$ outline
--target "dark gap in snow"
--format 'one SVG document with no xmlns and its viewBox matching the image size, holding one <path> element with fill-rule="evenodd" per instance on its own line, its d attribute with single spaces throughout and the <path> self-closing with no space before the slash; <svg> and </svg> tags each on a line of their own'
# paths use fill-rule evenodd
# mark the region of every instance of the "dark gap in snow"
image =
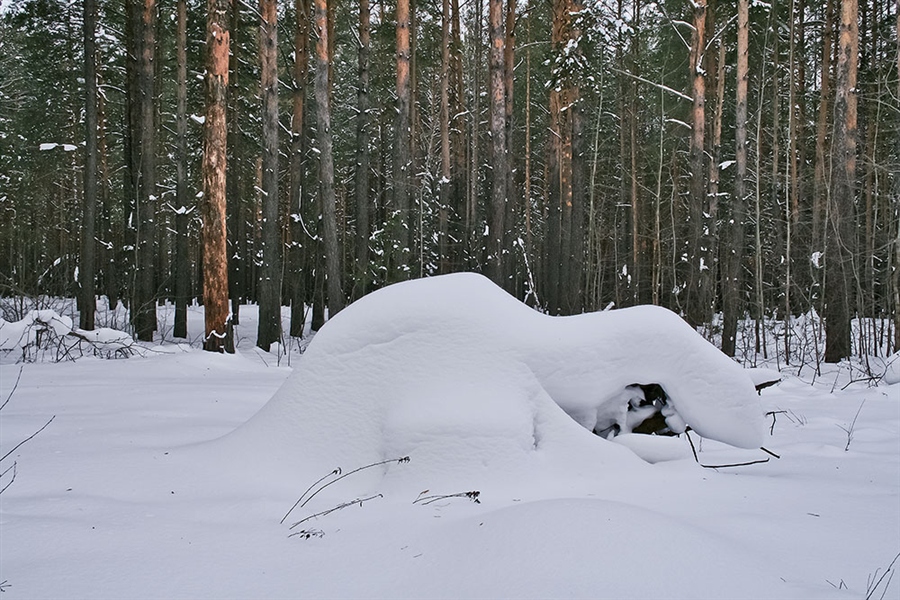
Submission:
<svg viewBox="0 0 900 600">
<path fill-rule="evenodd" d="M 617 435 L 630 433 L 651 435 L 674 436 L 684 432 L 685 424 L 671 403 L 663 387 L 657 383 L 640 384 L 636 383 L 626 386 L 619 398 L 619 402 L 623 404 L 622 409 L 610 414 L 604 419 L 598 419 L 592 433 L 609 440 Z"/>
</svg>

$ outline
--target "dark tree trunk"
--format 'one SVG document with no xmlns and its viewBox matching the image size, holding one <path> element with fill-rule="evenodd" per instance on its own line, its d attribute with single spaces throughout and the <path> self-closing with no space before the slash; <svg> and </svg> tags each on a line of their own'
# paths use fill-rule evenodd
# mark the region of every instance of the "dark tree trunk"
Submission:
<svg viewBox="0 0 900 600">
<path fill-rule="evenodd" d="M 140 98 L 139 122 L 140 126 L 139 174 L 137 222 L 137 276 L 134 305 L 132 309 L 133 321 L 138 340 L 152 341 L 156 326 L 156 302 L 154 264 L 156 256 L 155 250 L 157 193 L 156 188 L 156 112 L 155 108 L 156 88 L 155 74 L 157 9 L 155 0 L 144 0 L 141 21 L 140 50 L 138 76 L 138 86 Z"/>
<path fill-rule="evenodd" d="M 260 0 L 260 40 L 262 115 L 262 143 L 263 149 L 262 182 L 262 264 L 259 281 L 259 316 L 257 346 L 267 351 L 271 344 L 279 340 L 281 333 L 281 242 L 278 205 L 278 137 L 277 14 L 277 0 Z"/>
<path fill-rule="evenodd" d="M 84 0 L 84 66 L 85 88 L 85 160 L 81 250 L 81 258 L 79 268 L 80 298 L 80 328 L 88 330 L 94 329 L 95 311 L 96 231 L 98 140 L 98 105 L 95 40 L 97 12 L 96 0 Z"/>
<path fill-rule="evenodd" d="M 291 302 L 291 327 L 290 334 L 295 337 L 302 337 L 306 315 L 307 287 L 305 283 L 309 277 L 308 269 L 304 268 L 304 257 L 309 254 L 308 249 L 316 246 L 304 230 L 303 217 L 308 196 L 305 190 L 306 156 L 305 107 L 309 61 L 308 43 L 309 45 L 310 6 L 307 0 L 295 0 L 294 67 L 293 113 L 291 124 L 292 141 L 291 145 L 290 182 L 291 241 L 289 257 L 289 263 Z"/>
<path fill-rule="evenodd" d="M 389 276 L 391 280 L 396 281 L 409 278 L 411 270 L 409 266 L 411 242 L 410 204 L 409 200 L 410 136 L 410 9 L 409 0 L 398 0 L 396 16 L 396 78 L 397 112 L 394 143 L 392 213 L 390 220 L 392 227 L 390 243 L 393 244 L 392 257 Z"/>
<path fill-rule="evenodd" d="M 325 0 L 315 0 L 315 23 L 318 36 L 316 47 L 315 93 L 317 108 L 317 135 L 319 151 L 319 191 L 322 208 L 322 225 L 325 248 L 325 270 L 329 318 L 333 317 L 342 309 L 344 301 L 341 280 L 341 255 L 337 235 L 336 207 L 331 122 L 331 107 L 329 89 L 329 66 L 330 62 L 328 28 L 328 15 L 329 9 Z"/>
<path fill-rule="evenodd" d="M 188 255 L 188 232 L 189 206 L 186 168 L 187 154 L 187 116 L 186 107 L 187 91 L 186 68 L 186 0 L 177 0 L 177 23 L 176 44 L 177 66 L 176 123 L 177 149 L 176 173 L 175 223 L 176 229 L 175 260 L 175 304 L 174 337 L 187 338 L 187 309 L 190 293 L 190 277 Z"/>
<path fill-rule="evenodd" d="M 505 38 L 503 14 L 503 0 L 489 0 L 489 18 L 490 40 L 489 65 L 490 79 L 490 120 L 492 151 L 492 187 L 489 229 L 487 274 L 498 285 L 504 288 L 504 246 L 505 226 L 504 222 L 506 210 L 508 178 L 508 161 L 506 143 L 505 55 Z"/>
<path fill-rule="evenodd" d="M 220 352 L 224 351 L 233 352 L 233 341 L 228 313 L 228 269 L 226 235 L 226 158 L 227 154 L 226 99 L 227 94 L 230 38 L 228 21 L 231 4 L 229 0 L 207 0 L 206 115 L 204 123 L 204 142 L 202 167 L 203 185 L 201 242 L 203 267 L 203 296 L 205 312 L 205 335 L 204 348 L 209 351 Z"/>
<path fill-rule="evenodd" d="M 369 179 L 370 160 L 369 155 L 370 136 L 369 131 L 369 63 L 370 41 L 370 11 L 369 0 L 359 0 L 359 31 L 357 102 L 357 134 L 355 186 L 356 220 L 356 246 L 354 272 L 354 283 L 352 296 L 354 300 L 363 296 L 367 291 L 369 280 L 368 252 L 370 231 L 369 218 L 371 207 Z"/>
<path fill-rule="evenodd" d="M 729 356 L 735 356 L 737 324 L 741 314 L 741 295 L 743 278 L 741 266 L 744 254 L 744 222 L 746 217 L 747 139 L 747 115 L 749 24 L 749 0 L 738 0 L 737 29 L 736 111 L 735 115 L 736 170 L 734 194 L 731 217 L 728 229 L 730 235 L 728 247 L 723 253 L 724 259 L 722 285 L 723 319 L 722 351 Z"/>
<path fill-rule="evenodd" d="M 838 55 L 836 74 L 832 187 L 827 220 L 825 299 L 825 315 L 826 338 L 825 361 L 835 363 L 851 355 L 851 331 L 850 324 L 853 293 L 854 264 L 856 243 L 855 230 L 856 163 L 857 141 L 857 111 L 858 7 L 857 0 L 842 0 Z"/>
</svg>

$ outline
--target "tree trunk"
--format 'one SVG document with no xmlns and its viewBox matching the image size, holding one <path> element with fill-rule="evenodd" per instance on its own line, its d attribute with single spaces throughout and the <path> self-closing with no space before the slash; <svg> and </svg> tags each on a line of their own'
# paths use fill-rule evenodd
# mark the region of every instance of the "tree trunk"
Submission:
<svg viewBox="0 0 900 600">
<path fill-rule="evenodd" d="M 723 317 L 722 351 L 729 356 L 735 356 L 737 323 L 741 315 L 741 293 L 743 285 L 742 265 L 744 253 L 744 225 L 746 214 L 747 142 L 748 65 L 749 29 L 749 0 L 737 0 L 737 47 L 735 135 L 736 169 L 734 195 L 729 229 L 730 241 L 726 250 L 722 289 Z"/>
<path fill-rule="evenodd" d="M 97 13 L 96 0 L 84 0 L 83 10 L 85 101 L 85 161 L 83 207 L 79 272 L 80 294 L 80 328 L 93 331 L 94 326 L 96 302 L 95 294 L 96 246 L 95 240 L 97 195 L 98 129 L 98 105 L 95 40 Z"/>
<path fill-rule="evenodd" d="M 175 215 L 176 235 L 174 272 L 175 278 L 175 315 L 173 337 L 187 338 L 187 308 L 190 292 L 190 275 L 188 265 L 188 236 L 187 226 L 189 217 L 187 176 L 186 172 L 187 150 L 187 119 L 186 104 L 187 100 L 186 57 L 186 0 L 177 0 L 177 11 L 176 53 L 177 57 L 176 124 L 176 134 L 177 142 Z"/>
<path fill-rule="evenodd" d="M 357 300 L 366 293 L 369 282 L 368 252 L 370 229 L 370 210 L 371 206 L 369 180 L 370 159 L 369 108 L 369 65 L 370 43 L 370 7 L 369 0 L 359 0 L 359 32 L 357 106 L 357 129 L 355 191 L 357 227 L 354 279 L 352 298 Z"/>
<path fill-rule="evenodd" d="M 449 261 L 447 240 L 449 233 L 449 208 L 451 184 L 450 107 L 450 35 L 451 23 L 450 0 L 442 0 L 441 70 L 440 89 L 440 117 L 441 167 L 441 179 L 439 183 L 438 237 L 439 273 L 443 274 L 449 272 Z"/>
<path fill-rule="evenodd" d="M 242 45 L 239 39 L 241 28 L 241 10 L 243 3 L 234 1 L 231 10 L 231 51 L 229 59 L 229 78 L 227 98 L 227 141 L 228 161 L 231 166 L 226 182 L 227 228 L 229 291 L 231 306 L 231 323 L 234 327 L 240 324 L 240 308 L 242 303 L 248 296 L 248 276 L 252 271 L 253 261 L 248 261 L 248 255 L 246 203 L 243 198 L 246 178 L 243 166 L 243 144 L 240 131 L 241 115 L 241 91 L 239 77 Z"/>
<path fill-rule="evenodd" d="M 140 96 L 140 140 L 137 248 L 137 278 L 134 304 L 132 311 L 135 331 L 139 340 L 152 341 L 156 326 L 154 271 L 156 229 L 155 223 L 157 201 L 156 190 L 156 118 L 155 101 L 156 95 L 155 74 L 157 9 L 155 0 L 144 0 L 141 18 L 140 52 L 138 75 L 138 85 Z"/>
<path fill-rule="evenodd" d="M 319 159 L 319 190 L 322 206 L 325 259 L 325 273 L 327 280 L 327 304 L 330 318 L 334 317 L 343 307 L 343 297 L 341 279 L 340 252 L 337 236 L 336 207 L 334 184 L 334 174 L 329 86 L 329 66 L 330 62 L 328 30 L 328 8 L 326 0 L 315 0 L 315 23 L 318 35 L 316 50 L 315 92 L 317 108 Z"/>
<path fill-rule="evenodd" d="M 842 0 L 838 55 L 836 75 L 832 188 L 827 219 L 825 304 L 826 347 L 825 362 L 835 363 L 851 355 L 851 330 L 850 325 L 853 287 L 855 248 L 855 205 L 856 183 L 857 119 L 858 10 L 857 0 Z"/>
<path fill-rule="evenodd" d="M 489 229 L 487 274 L 497 285 L 504 287 L 504 269 L 503 242 L 505 230 L 504 220 L 506 211 L 508 176 L 508 162 L 506 143 L 505 53 L 505 37 L 503 15 L 503 0 L 489 0 L 489 18 L 490 40 L 489 65 L 490 75 L 490 120 L 492 148 L 492 187 Z"/>
<path fill-rule="evenodd" d="M 229 11 L 232 3 L 228 0 L 207 0 L 206 115 L 204 123 L 204 142 L 202 166 L 203 185 L 201 242 L 203 266 L 203 296 L 205 312 L 205 334 L 204 349 L 216 352 L 234 352 L 228 316 L 228 269 L 226 237 L 226 153 L 227 139 L 226 116 L 230 36 L 228 26 Z"/>
<path fill-rule="evenodd" d="M 409 204 L 410 128 L 410 10 L 409 0 L 398 0 L 396 15 L 396 79 L 397 109 L 393 171 L 393 190 L 391 223 L 392 227 L 389 243 L 393 245 L 391 265 L 389 276 L 391 280 L 396 281 L 409 278 L 410 273 L 409 256 L 411 245 L 410 202 Z"/>
<path fill-rule="evenodd" d="M 689 158 L 691 173 L 689 206 L 690 238 L 688 292 L 686 308 L 686 315 L 688 323 L 695 327 L 707 321 L 710 316 L 707 296 L 709 257 L 704 249 L 707 244 L 706 225 L 707 203 L 705 177 L 705 98 L 706 94 L 705 77 L 702 64 L 706 43 L 705 33 L 707 0 L 696 0 L 693 4 L 693 26 L 690 52 L 691 86 L 693 99 Z"/>
<path fill-rule="evenodd" d="M 289 270 L 291 297 L 291 336 L 301 337 L 305 326 L 306 308 L 309 292 L 305 283 L 309 279 L 304 258 L 309 255 L 309 248 L 317 246 L 304 229 L 304 212 L 308 195 L 305 189 L 306 163 L 306 154 L 305 107 L 309 61 L 309 32 L 310 6 L 307 0 L 295 0 L 294 62 L 293 71 L 294 84 L 293 95 L 293 111 L 291 123 L 290 200 L 291 220 L 290 224 L 291 240 L 289 258 Z"/>
<path fill-rule="evenodd" d="M 832 35 L 833 27 L 834 0 L 827 0 L 822 40 L 821 83 L 818 113 L 815 157 L 811 246 L 813 251 L 820 252 L 824 250 L 825 241 L 823 235 L 826 206 L 828 204 L 829 188 L 827 176 L 830 161 L 828 145 L 828 129 L 830 108 L 832 55 L 833 43 Z"/>
<path fill-rule="evenodd" d="M 263 172 L 262 177 L 262 259 L 259 282 L 259 316 L 257 346 L 268 351 L 272 343 L 279 341 L 281 334 L 281 242 L 278 203 L 278 129 L 277 22 L 277 0 L 260 0 L 260 44 L 262 115 Z"/>
</svg>

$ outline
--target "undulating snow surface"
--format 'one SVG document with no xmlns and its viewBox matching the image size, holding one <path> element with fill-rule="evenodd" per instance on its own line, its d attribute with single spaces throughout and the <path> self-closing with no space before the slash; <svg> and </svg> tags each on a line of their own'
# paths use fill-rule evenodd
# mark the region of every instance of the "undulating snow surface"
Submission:
<svg viewBox="0 0 900 600">
<path fill-rule="evenodd" d="M 238 356 L 213 355 L 173 343 L 152 347 L 128 359 L 25 364 L 18 387 L 0 414 L 0 454 L 5 454 L 55 416 L 46 429 L 2 461 L 3 470 L 16 461 L 16 478 L 0 497 L 0 584 L 4 598 L 276 598 L 863 598 L 872 575 L 877 579 L 900 550 L 900 385 L 851 383 L 847 371 L 832 366 L 811 384 L 786 370 L 782 382 L 755 395 L 752 381 L 770 380 L 772 373 L 746 373 L 663 310 L 642 308 L 560 319 L 538 315 L 476 276 L 455 276 L 394 286 L 349 307 L 324 327 L 292 370 L 272 355 L 252 350 L 255 309 L 243 307 Z M 696 463 L 686 438 L 628 433 L 653 406 L 634 384 L 657 384 L 666 397 L 657 426 L 678 429 L 678 418 L 691 426 L 700 464 L 717 465 L 766 459 L 760 444 L 782 457 L 746 467 L 707 469 Z M 0 403 L 8 397 L 18 377 L 19 365 L 1 364 Z M 195 308 L 188 317 L 193 339 L 202 328 L 202 310 Z M 308 487 L 310 500 L 279 523 Z M 892 582 L 885 598 L 900 598 L 900 583 Z M 338 479 L 352 470 L 382 461 L 388 462 Z"/>
</svg>

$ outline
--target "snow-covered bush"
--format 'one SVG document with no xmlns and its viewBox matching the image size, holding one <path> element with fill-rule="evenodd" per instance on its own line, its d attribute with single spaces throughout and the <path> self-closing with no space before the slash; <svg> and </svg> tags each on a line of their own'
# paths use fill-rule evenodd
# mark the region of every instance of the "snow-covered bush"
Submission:
<svg viewBox="0 0 900 600">
<path fill-rule="evenodd" d="M 72 319 L 49 309 L 29 311 L 20 321 L 10 322 L 0 319 L 0 353 L 14 357 L 17 361 L 30 362 L 42 360 L 57 362 L 64 360 L 73 360 L 85 355 L 90 355 L 108 358 L 126 357 L 132 355 L 134 342 L 129 334 L 109 328 L 100 328 L 88 331 L 75 328 Z"/>
</svg>

